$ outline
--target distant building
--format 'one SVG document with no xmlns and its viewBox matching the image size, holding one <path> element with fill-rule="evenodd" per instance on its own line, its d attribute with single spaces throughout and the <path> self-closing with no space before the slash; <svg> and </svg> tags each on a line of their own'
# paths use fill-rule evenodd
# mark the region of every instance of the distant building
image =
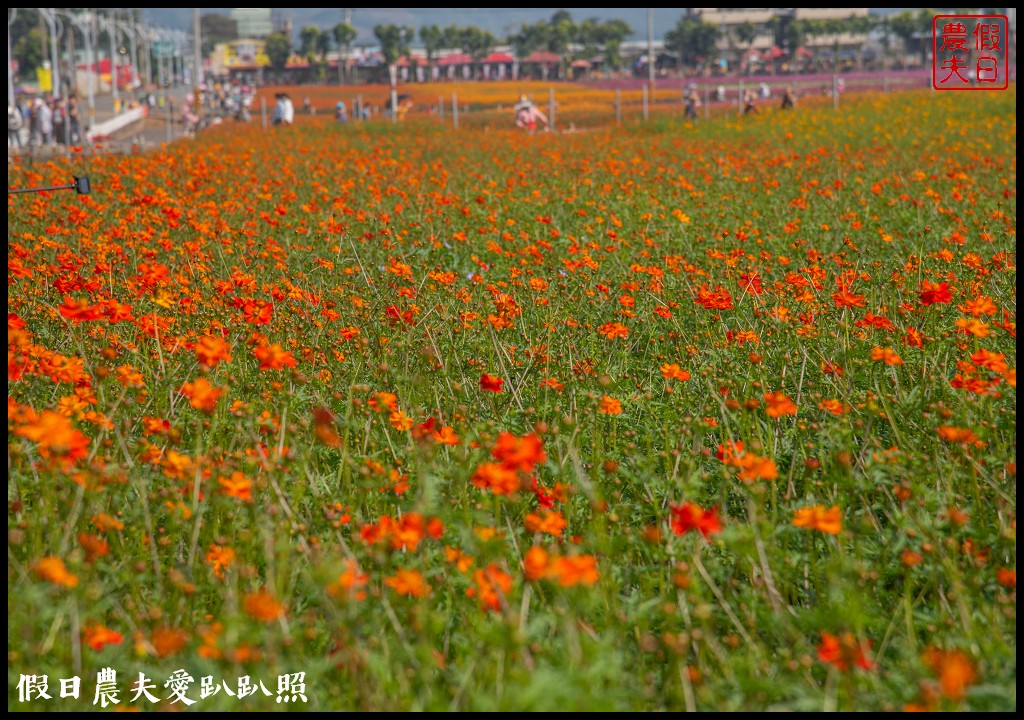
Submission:
<svg viewBox="0 0 1024 720">
<path fill-rule="evenodd" d="M 236 21 L 238 36 L 245 38 L 263 38 L 274 32 L 273 8 L 235 8 L 230 11 L 230 18 Z"/>
<path fill-rule="evenodd" d="M 753 63 L 775 60 L 788 53 L 792 61 L 797 55 L 810 56 L 815 51 L 827 56 L 838 50 L 841 56 L 849 56 L 861 50 L 869 37 L 866 32 L 843 32 L 831 34 L 806 34 L 802 48 L 781 48 L 776 45 L 775 26 L 792 20 L 813 21 L 846 20 L 852 17 L 866 19 L 869 15 L 869 8 L 689 8 L 688 15 L 700 21 L 717 25 L 722 31 L 716 46 L 720 57 L 737 66 L 748 66 Z M 755 32 L 751 41 L 739 41 L 739 28 L 749 23 Z"/>
</svg>

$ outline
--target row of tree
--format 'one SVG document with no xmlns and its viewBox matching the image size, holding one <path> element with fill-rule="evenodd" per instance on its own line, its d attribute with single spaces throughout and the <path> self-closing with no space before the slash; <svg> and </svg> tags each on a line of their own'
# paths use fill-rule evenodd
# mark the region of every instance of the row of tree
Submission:
<svg viewBox="0 0 1024 720">
<path fill-rule="evenodd" d="M 602 21 L 594 17 L 577 23 L 568 11 L 558 10 L 548 20 L 522 26 L 502 41 L 490 32 L 476 27 L 426 25 L 417 32 L 430 66 L 443 50 L 460 50 L 479 62 L 500 45 L 510 45 L 520 59 L 539 49 L 551 52 L 561 57 L 563 76 L 576 57 L 589 59 L 602 54 L 604 67 L 613 72 L 623 68 L 621 45 L 635 31 L 623 20 Z M 902 40 L 903 52 L 919 51 L 923 63 L 927 60 L 928 44 L 920 38 L 929 38 L 934 10 L 926 8 L 885 15 L 828 20 L 802 20 L 777 15 L 767 24 L 776 45 L 791 56 L 810 38 L 832 37 L 834 57 L 839 53 L 839 36 L 846 33 L 862 35 L 876 30 L 886 55 L 892 49 L 894 37 Z M 718 41 L 724 37 L 732 47 L 740 51 L 752 48 L 759 30 L 752 22 L 739 25 L 726 32 L 721 26 L 704 22 L 685 14 L 665 35 L 665 48 L 679 56 L 681 64 L 699 70 L 715 58 Z M 359 31 L 350 23 L 342 22 L 327 30 L 313 25 L 300 29 L 298 49 L 286 33 L 274 33 L 266 38 L 265 51 L 274 70 L 282 71 L 296 51 L 308 60 L 321 80 L 326 80 L 328 52 L 339 50 L 347 58 Z M 12 55 L 23 73 L 32 73 L 48 57 L 46 29 L 37 10 L 22 7 L 9 27 Z M 417 34 L 415 28 L 383 23 L 373 28 L 385 65 L 392 65 L 402 56 L 409 55 Z M 207 57 L 215 44 L 237 38 L 237 25 L 224 15 L 208 14 L 202 17 L 203 53 Z M 958 14 L 998 14 L 999 9 L 964 8 L 947 11 Z M 346 63 L 340 63 L 339 80 L 348 81 Z M 74 34 L 74 27 L 69 24 L 63 32 Z"/>
<path fill-rule="evenodd" d="M 568 11 L 559 10 L 549 20 L 523 26 L 503 43 L 489 31 L 473 26 L 466 27 L 429 25 L 420 28 L 418 35 L 426 54 L 426 64 L 432 66 L 443 50 L 459 50 L 480 63 L 501 44 L 511 45 L 519 58 L 538 50 L 545 50 L 557 54 L 566 67 L 574 60 L 570 49 L 578 47 L 583 58 L 604 53 L 607 66 L 615 71 L 622 67 L 621 46 L 625 39 L 633 34 L 633 29 L 623 20 L 601 21 L 594 18 L 576 24 Z M 300 29 L 298 53 L 316 68 L 322 79 L 327 75 L 327 53 L 336 47 L 347 56 L 358 31 L 349 23 L 343 22 L 326 31 L 314 25 Z M 384 66 L 394 65 L 401 57 L 410 55 L 417 33 L 414 28 L 392 24 L 378 24 L 373 31 L 379 44 Z M 290 40 L 283 32 L 267 37 L 265 51 L 273 69 L 282 70 L 293 52 Z M 345 80 L 347 68 L 339 67 L 340 79 Z"/>
<path fill-rule="evenodd" d="M 425 51 L 427 65 L 433 65 L 441 50 L 460 50 L 480 62 L 499 45 L 510 45 L 520 59 L 539 49 L 558 54 L 563 64 L 563 75 L 576 57 L 589 59 L 601 54 L 604 67 L 613 72 L 623 68 L 622 43 L 635 32 L 624 20 L 603 21 L 593 18 L 576 23 L 568 11 L 558 10 L 549 20 L 523 26 L 502 42 L 490 32 L 473 26 L 466 27 L 429 25 L 419 29 L 419 39 Z M 873 31 L 877 32 L 886 57 L 892 51 L 894 38 L 901 40 L 903 53 L 920 51 L 922 63 L 926 62 L 928 46 L 921 38 L 929 37 L 935 9 L 925 8 L 884 15 L 862 16 L 823 20 L 775 16 L 767 24 L 775 45 L 793 58 L 797 49 L 810 41 L 813 46 L 821 46 L 821 39 L 830 39 L 833 60 L 839 56 L 841 35 L 848 34 L 864 36 Z M 685 14 L 665 35 L 665 48 L 678 56 L 682 65 L 698 71 L 715 59 L 719 40 L 724 38 L 735 52 L 750 50 L 759 35 L 759 29 L 750 21 L 727 29 Z M 340 23 L 329 31 L 310 25 L 301 31 L 299 52 L 313 64 L 321 63 L 325 74 L 327 53 L 333 45 L 347 55 L 358 32 L 349 23 Z M 409 55 L 418 32 L 412 27 L 384 24 L 375 26 L 374 31 L 385 65 L 393 65 L 400 57 Z M 282 34 L 268 40 L 267 52 L 273 67 L 282 69 L 292 51 L 288 38 Z M 978 13 L 997 14 L 997 9 L 961 8 L 949 12 L 965 14 Z M 864 63 L 862 43 L 856 46 L 858 67 Z"/>
<path fill-rule="evenodd" d="M 839 55 L 840 38 L 843 34 L 864 35 L 874 32 L 878 35 L 884 54 L 887 58 L 894 48 L 894 39 L 900 40 L 903 53 L 918 52 L 922 63 L 926 63 L 933 18 L 937 11 L 929 7 L 884 15 L 855 16 L 827 20 L 801 19 L 785 16 L 774 16 L 767 24 L 775 45 L 787 53 L 791 59 L 799 47 L 812 40 L 826 38 L 832 41 L 833 59 Z M 756 26 L 749 22 L 735 26 L 728 31 L 717 25 L 704 22 L 691 16 L 684 16 L 665 36 L 666 48 L 678 54 L 683 65 L 699 70 L 715 53 L 718 41 L 723 38 L 732 46 L 742 51 L 751 49 L 759 33 Z M 1002 10 L 990 8 L 960 8 L 944 11 L 950 14 L 1000 14 Z M 856 46 L 858 66 L 863 64 L 863 44 Z M 821 42 L 812 42 L 817 47 Z"/>
</svg>

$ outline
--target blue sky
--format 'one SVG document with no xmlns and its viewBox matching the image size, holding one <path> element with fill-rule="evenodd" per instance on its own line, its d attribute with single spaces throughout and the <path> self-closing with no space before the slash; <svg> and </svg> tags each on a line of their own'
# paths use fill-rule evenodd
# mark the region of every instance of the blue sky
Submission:
<svg viewBox="0 0 1024 720">
<path fill-rule="evenodd" d="M 490 31 L 501 40 L 522 26 L 547 19 L 560 9 L 567 10 L 577 23 L 592 17 L 604 21 L 614 19 L 623 19 L 634 29 L 634 36 L 628 40 L 647 40 L 647 8 L 420 8 L 352 8 L 352 23 L 359 32 L 356 44 L 376 44 L 373 29 L 374 25 L 391 23 L 415 28 L 435 24 L 442 27 L 453 24 L 462 27 L 473 25 Z M 344 19 L 344 10 L 339 8 L 280 8 L 275 10 L 291 19 L 296 31 L 305 25 L 315 25 L 329 29 Z M 146 19 L 153 24 L 191 32 L 192 8 L 145 8 Z M 672 28 L 686 12 L 686 8 L 653 8 L 654 39 L 661 39 L 666 31 Z M 202 13 L 213 12 L 227 15 L 231 8 L 201 8 Z M 888 12 L 896 9 L 872 9 L 872 12 Z"/>
</svg>

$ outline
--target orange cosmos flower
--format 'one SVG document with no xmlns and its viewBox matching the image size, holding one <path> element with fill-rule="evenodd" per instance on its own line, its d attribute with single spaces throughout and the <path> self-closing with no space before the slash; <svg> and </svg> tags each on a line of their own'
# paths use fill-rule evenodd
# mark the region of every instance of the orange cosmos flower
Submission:
<svg viewBox="0 0 1024 720">
<path fill-rule="evenodd" d="M 549 388 L 553 390 L 560 391 L 564 389 L 564 385 L 555 378 L 553 377 L 551 378 L 545 378 L 540 381 L 540 387 L 545 387 Z"/>
<path fill-rule="evenodd" d="M 442 520 L 433 517 L 429 521 L 418 512 L 410 512 L 405 514 L 399 519 L 390 523 L 388 529 L 391 536 L 391 546 L 396 549 L 404 549 L 410 551 L 414 551 L 422 540 L 428 535 L 436 539 L 441 537 L 444 530 Z"/>
<path fill-rule="evenodd" d="M 239 471 L 234 471 L 229 478 L 219 478 L 218 483 L 221 487 L 222 494 L 247 502 L 253 502 L 253 497 L 251 493 L 252 485 L 252 481 Z"/>
<path fill-rule="evenodd" d="M 86 561 L 92 563 L 100 557 L 107 555 L 110 551 L 110 546 L 104 539 L 99 536 L 87 533 L 79 533 L 77 537 L 79 542 L 86 554 Z"/>
<path fill-rule="evenodd" d="M 560 536 L 567 525 L 567 522 L 560 511 L 554 510 L 544 510 L 541 514 L 529 513 L 524 517 L 524 523 L 527 530 L 532 533 L 540 532 L 549 534 L 556 537 Z"/>
<path fill-rule="evenodd" d="M 979 338 L 983 338 L 987 337 L 991 334 L 988 323 L 982 322 L 974 318 L 959 318 L 954 322 L 959 332 L 968 335 L 972 335 Z"/>
<path fill-rule="evenodd" d="M 608 339 L 625 338 L 629 336 L 629 331 L 628 327 L 621 323 L 617 322 L 608 322 L 603 324 L 598 328 L 598 332 L 603 335 Z"/>
<path fill-rule="evenodd" d="M 758 480 L 772 480 L 777 479 L 778 475 L 777 467 L 774 461 L 769 458 L 762 457 L 752 453 L 746 453 L 743 457 L 739 458 L 735 464 L 742 469 L 738 476 L 739 480 L 749 483 Z"/>
<path fill-rule="evenodd" d="M 493 458 L 499 461 L 507 468 L 519 470 L 526 473 L 533 472 L 536 465 L 545 461 L 546 457 L 541 439 L 533 433 L 518 437 L 504 430 L 499 435 L 491 453 Z"/>
<path fill-rule="evenodd" d="M 397 398 L 396 394 L 385 392 L 377 392 L 369 399 L 368 404 L 374 411 L 380 412 L 386 410 L 390 412 L 398 411 Z"/>
<path fill-rule="evenodd" d="M 948 282 L 934 283 L 927 281 L 922 281 L 921 285 L 921 289 L 918 293 L 921 304 L 926 306 L 939 303 L 945 304 L 951 302 L 952 296 Z"/>
<path fill-rule="evenodd" d="M 407 431 L 411 429 L 413 425 L 413 419 L 401 411 L 394 411 L 389 416 L 389 421 L 393 428 L 400 431 Z"/>
<path fill-rule="evenodd" d="M 599 413 L 607 415 L 617 415 L 622 414 L 623 410 L 622 406 L 619 400 L 606 395 L 601 398 L 599 409 Z"/>
<path fill-rule="evenodd" d="M 792 400 L 785 393 L 777 392 L 764 394 L 764 398 L 766 402 L 766 412 L 769 417 L 776 418 L 786 415 L 797 415 L 797 407 Z"/>
<path fill-rule="evenodd" d="M 142 374 L 131 365 L 123 365 L 117 368 L 117 378 L 119 383 L 126 388 L 138 388 L 145 387 L 145 380 Z"/>
<path fill-rule="evenodd" d="M 178 628 L 161 627 L 153 631 L 151 639 L 151 643 L 158 657 L 164 658 L 177 652 L 186 645 L 189 639 L 188 631 Z"/>
<path fill-rule="evenodd" d="M 497 393 L 501 393 L 504 380 L 499 377 L 492 376 L 486 373 L 483 373 L 479 382 L 479 386 L 481 390 Z"/>
<path fill-rule="evenodd" d="M 981 349 L 971 355 L 971 361 L 977 365 L 997 373 L 1001 374 L 1007 371 L 1008 365 L 1005 360 L 1005 355 L 1001 353 L 996 353 Z"/>
<path fill-rule="evenodd" d="M 213 387 L 206 378 L 201 377 L 193 382 L 185 382 L 179 391 L 184 397 L 188 398 L 192 407 L 208 414 L 215 410 L 218 400 L 226 391 L 222 388 Z"/>
<path fill-rule="evenodd" d="M 107 645 L 118 645 L 122 643 L 124 639 L 122 634 L 102 625 L 94 624 L 88 624 L 83 628 L 82 635 L 82 639 L 85 644 L 95 651 L 100 651 Z"/>
<path fill-rule="evenodd" d="M 513 495 L 519 490 L 520 486 L 519 474 L 515 469 L 499 463 L 486 462 L 478 466 L 471 480 L 474 486 L 483 489 L 489 489 L 496 495 Z"/>
<path fill-rule="evenodd" d="M 489 563 L 485 569 L 475 571 L 473 575 L 474 585 L 466 590 L 467 597 L 478 597 L 481 609 L 495 612 L 500 611 L 505 598 L 512 588 L 512 577 L 506 573 L 495 563 Z"/>
<path fill-rule="evenodd" d="M 967 301 L 964 305 L 958 308 L 963 312 L 969 314 L 977 318 L 986 315 L 995 315 L 998 311 L 998 307 L 994 302 L 992 298 L 984 295 L 980 295 L 972 300 Z"/>
<path fill-rule="evenodd" d="M 579 555 L 559 558 L 551 565 L 550 575 L 554 576 L 563 587 L 570 587 L 581 584 L 591 586 L 598 582 L 599 576 L 596 565 L 596 558 L 591 555 Z"/>
<path fill-rule="evenodd" d="M 841 512 L 837 505 L 827 509 L 820 504 L 796 510 L 792 524 L 796 527 L 817 530 L 824 533 L 837 535 L 841 530 Z"/>
<path fill-rule="evenodd" d="M 837 636 L 821 630 L 821 641 L 818 647 L 818 656 L 821 661 L 831 664 L 839 670 L 844 672 L 855 666 L 868 671 L 874 667 L 874 662 L 868 657 L 867 653 L 870 648 L 870 642 L 865 640 L 857 640 L 849 631 Z"/>
<path fill-rule="evenodd" d="M 431 588 L 426 582 L 422 574 L 415 570 L 411 570 L 399 569 L 394 576 L 389 577 L 384 580 L 385 585 L 392 588 L 397 594 L 420 598 L 427 597 L 431 592 Z"/>
<path fill-rule="evenodd" d="M 730 441 L 719 445 L 715 454 L 716 458 L 728 465 L 740 465 L 739 460 L 743 455 L 745 451 L 745 447 L 743 441 Z"/>
<path fill-rule="evenodd" d="M 24 417 L 24 423 L 14 429 L 14 433 L 37 443 L 40 456 L 58 462 L 66 468 L 78 461 L 88 456 L 89 439 L 72 425 L 71 420 L 58 412 L 45 410 L 38 415 L 29 407 Z"/>
<path fill-rule="evenodd" d="M 698 531 L 706 539 L 712 535 L 721 532 L 722 526 L 717 514 L 717 507 L 706 510 L 693 503 L 687 502 L 680 504 L 670 504 L 671 517 L 670 522 L 673 532 L 677 535 L 683 535 L 691 531 Z"/>
<path fill-rule="evenodd" d="M 528 581 L 532 581 L 540 579 L 544 577 L 548 574 L 550 569 L 549 562 L 549 554 L 542 546 L 533 546 L 527 552 L 524 557 L 523 562 L 524 575 Z"/>
<path fill-rule="evenodd" d="M 256 620 L 269 623 L 283 616 L 285 611 L 284 605 L 278 602 L 267 590 L 262 589 L 246 596 L 243 603 L 244 611 Z"/>
<path fill-rule="evenodd" d="M 106 514 L 98 514 L 91 517 L 90 520 L 100 532 L 107 532 L 113 530 L 123 530 L 125 526 L 122 522 Z"/>
<path fill-rule="evenodd" d="M 226 342 L 223 338 L 214 336 L 204 336 L 197 341 L 195 348 L 197 359 L 200 363 L 209 367 L 214 367 L 221 362 L 227 362 L 231 360 L 230 349 L 230 344 Z"/>
<path fill-rule="evenodd" d="M 454 563 L 459 572 L 463 573 L 467 572 L 474 562 L 472 558 L 460 549 L 449 546 L 445 546 L 444 550 L 446 562 Z"/>
<path fill-rule="evenodd" d="M 865 297 L 852 293 L 844 289 L 832 295 L 833 300 L 835 307 L 865 307 Z"/>
<path fill-rule="evenodd" d="M 881 361 L 888 365 L 903 365 L 904 363 L 902 359 L 891 347 L 883 348 L 876 346 L 871 349 L 870 358 L 874 361 Z"/>
<path fill-rule="evenodd" d="M 63 299 L 63 304 L 58 307 L 58 311 L 61 316 L 77 324 L 84 321 L 92 321 L 102 319 L 105 314 L 104 308 L 100 305 L 92 305 L 85 301 L 78 301 L 74 300 L 69 296 L 65 295 Z"/>
<path fill-rule="evenodd" d="M 1004 587 L 1011 589 L 1016 589 L 1016 571 L 1013 569 L 1004 567 L 997 570 L 997 582 Z"/>
<path fill-rule="evenodd" d="M 225 575 L 225 570 L 235 561 L 235 552 L 232 548 L 215 544 L 210 544 L 210 550 L 205 554 L 205 559 L 208 565 L 210 565 L 214 573 L 217 578 L 223 579 Z"/>
<path fill-rule="evenodd" d="M 459 438 L 452 428 L 448 426 L 443 426 L 432 434 L 434 441 L 440 444 L 454 446 L 458 444 Z"/>
<path fill-rule="evenodd" d="M 366 592 L 361 589 L 367 585 L 369 579 L 368 575 L 359 570 L 358 564 L 354 558 L 348 558 L 346 562 L 346 568 L 335 581 L 327 586 L 328 594 L 338 599 L 349 600 L 362 600 L 366 598 Z"/>
<path fill-rule="evenodd" d="M 697 295 L 694 299 L 694 302 L 709 310 L 724 310 L 733 309 L 733 303 L 730 293 L 719 285 L 713 292 L 705 285 L 699 289 Z"/>
<path fill-rule="evenodd" d="M 818 406 L 821 409 L 836 415 L 840 416 L 850 411 L 850 406 L 844 404 L 837 399 L 825 399 L 820 402 Z"/>
<path fill-rule="evenodd" d="M 676 363 L 665 363 L 660 368 L 661 373 L 665 379 L 669 380 L 673 379 L 683 381 L 690 379 L 691 373 L 683 369 Z"/>
<path fill-rule="evenodd" d="M 256 358 L 260 361 L 260 370 L 281 369 L 285 367 L 296 367 L 297 362 L 290 352 L 285 350 L 280 344 L 275 343 L 271 345 L 264 345 L 254 348 L 253 353 Z"/>
<path fill-rule="evenodd" d="M 69 588 L 77 587 L 78 581 L 78 577 L 67 570 L 63 560 L 57 556 L 46 556 L 37 561 L 33 567 L 33 571 L 37 576 L 54 584 Z"/>
<path fill-rule="evenodd" d="M 950 426 L 938 426 L 937 431 L 942 439 L 948 442 L 972 444 L 978 439 L 975 433 L 969 429 Z"/>
<path fill-rule="evenodd" d="M 977 679 L 977 675 L 972 658 L 964 652 L 958 649 L 948 650 L 933 647 L 926 649 L 922 657 L 923 662 L 938 676 L 941 693 L 951 700 L 958 701 L 963 699 L 967 687 L 973 684 Z"/>
</svg>

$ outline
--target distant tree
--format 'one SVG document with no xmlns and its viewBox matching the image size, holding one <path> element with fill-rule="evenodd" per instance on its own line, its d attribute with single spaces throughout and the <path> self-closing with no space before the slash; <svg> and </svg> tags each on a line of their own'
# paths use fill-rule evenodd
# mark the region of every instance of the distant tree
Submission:
<svg viewBox="0 0 1024 720">
<path fill-rule="evenodd" d="M 807 30 L 805 21 L 797 19 L 791 19 L 784 27 L 782 31 L 784 46 L 789 53 L 791 60 L 795 59 L 797 50 L 803 45 Z"/>
<path fill-rule="evenodd" d="M 721 32 L 719 26 L 688 16 L 683 16 L 673 28 L 666 32 L 665 37 L 666 47 L 670 48 L 679 53 L 682 64 L 691 66 L 698 71 L 703 63 L 706 68 L 715 50 L 717 41 Z"/>
<path fill-rule="evenodd" d="M 11 55 L 18 63 L 17 75 L 22 78 L 35 78 L 35 72 L 50 55 L 46 37 L 43 32 L 40 25 L 40 13 L 34 8 L 18 8 L 14 22 L 9 27 L 9 36 L 12 40 Z"/>
<path fill-rule="evenodd" d="M 472 57 L 475 65 L 480 65 L 497 44 L 497 40 L 491 32 L 483 30 L 474 26 L 470 26 L 463 29 L 460 35 L 460 47 L 464 52 Z"/>
<path fill-rule="evenodd" d="M 336 24 L 333 30 L 333 35 L 335 42 L 341 50 L 341 56 L 338 63 L 339 69 L 339 80 L 344 83 L 348 83 L 348 63 L 351 45 L 352 41 L 357 37 L 358 33 L 356 29 L 350 23 L 344 22 Z"/>
<path fill-rule="evenodd" d="M 524 23 L 518 32 L 510 36 L 509 41 L 513 48 L 518 58 L 523 59 L 544 45 L 546 37 L 546 25 L 542 23 L 529 25 Z"/>
<path fill-rule="evenodd" d="M 917 28 L 919 33 L 930 35 L 934 16 L 937 12 L 931 8 L 919 8 L 917 14 Z M 931 48 L 930 42 L 919 42 L 919 50 L 922 65 L 926 65 L 929 60 L 929 52 Z M 978 12 L 972 8 L 971 12 Z"/>
<path fill-rule="evenodd" d="M 319 39 L 321 33 L 319 27 L 314 25 L 309 25 L 302 28 L 300 32 L 300 47 L 299 54 L 303 55 L 311 64 L 314 60 L 316 55 L 316 50 Z"/>
<path fill-rule="evenodd" d="M 304 26 L 300 33 L 300 52 L 308 61 L 316 78 L 320 81 L 324 81 L 326 70 L 326 54 L 329 48 L 329 34 L 325 31 L 321 31 L 319 27 L 314 25 Z"/>
<path fill-rule="evenodd" d="M 265 44 L 265 51 L 272 69 L 279 73 L 283 72 L 287 65 L 287 62 L 292 53 L 292 45 L 287 33 L 281 32 L 277 32 L 266 37 Z"/>
<path fill-rule="evenodd" d="M 814 38 L 816 41 L 828 35 L 829 33 L 827 21 L 818 19 L 804 20 L 804 29 L 806 37 Z M 820 43 L 814 42 L 815 52 L 815 60 L 817 64 L 819 59 L 817 53 Z"/>
<path fill-rule="evenodd" d="M 444 48 L 444 31 L 437 25 L 428 25 L 420 28 L 419 35 L 425 49 L 428 68 L 433 67 L 435 61 L 438 53 Z"/>
<path fill-rule="evenodd" d="M 440 40 L 443 48 L 452 49 L 461 48 L 461 38 L 462 30 L 458 26 L 451 24 L 443 28 Z"/>
<path fill-rule="evenodd" d="M 202 52 L 204 57 L 209 56 L 217 45 L 229 42 L 238 39 L 237 21 L 225 15 L 214 13 L 202 14 L 200 20 L 202 44 Z"/>
<path fill-rule="evenodd" d="M 735 31 L 737 39 L 745 48 L 746 52 L 751 49 L 757 36 L 757 29 L 753 22 L 748 21 L 737 26 Z M 748 59 L 746 66 L 748 75 L 750 71 L 750 63 Z"/>
<path fill-rule="evenodd" d="M 865 36 L 872 30 L 873 24 L 870 16 L 850 16 L 846 21 L 846 31 L 854 35 L 861 35 Z M 861 41 L 856 44 L 857 61 L 857 68 L 862 70 L 864 63 L 864 52 L 866 42 Z"/>
<path fill-rule="evenodd" d="M 604 22 L 597 28 L 597 38 L 604 52 L 606 66 L 611 69 L 617 71 L 622 68 L 623 62 L 620 50 L 622 44 L 626 38 L 633 34 L 633 28 L 623 20 L 617 19 Z"/>
<path fill-rule="evenodd" d="M 878 31 L 883 52 L 883 68 L 888 66 L 891 51 L 893 31 L 890 19 L 888 15 L 879 15 L 872 19 L 873 28 Z"/>
<path fill-rule="evenodd" d="M 412 28 L 390 24 L 378 24 L 373 31 L 380 45 L 385 64 L 389 66 L 395 64 L 401 56 L 408 54 L 410 45 L 416 33 Z"/>
<path fill-rule="evenodd" d="M 601 46 L 600 35 L 601 22 L 595 18 L 588 18 L 576 26 L 576 43 L 581 46 L 581 53 L 584 57 L 588 58 L 592 57 L 598 53 Z"/>
<path fill-rule="evenodd" d="M 573 21 L 569 12 L 561 10 L 554 14 L 548 24 L 546 49 L 557 54 L 565 54 L 568 50 L 570 44 L 575 40 L 577 33 L 577 26 Z"/>
<path fill-rule="evenodd" d="M 393 67 L 399 58 L 409 53 L 410 45 L 416 33 L 413 28 L 391 24 L 380 24 L 374 27 L 374 33 L 380 45 L 385 64 L 389 69 Z"/>
<path fill-rule="evenodd" d="M 896 14 L 891 16 L 889 24 L 894 34 L 901 39 L 903 49 L 903 54 L 910 52 L 913 40 L 920 30 L 917 21 L 912 12 L 908 10 Z"/>
</svg>

